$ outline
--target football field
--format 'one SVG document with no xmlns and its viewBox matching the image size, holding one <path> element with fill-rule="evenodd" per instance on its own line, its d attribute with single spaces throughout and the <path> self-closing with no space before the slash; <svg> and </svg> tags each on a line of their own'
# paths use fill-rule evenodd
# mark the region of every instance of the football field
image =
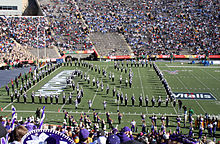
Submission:
<svg viewBox="0 0 220 144">
<path fill-rule="evenodd" d="M 24 118 L 31 115 L 35 115 L 36 108 L 45 106 L 45 115 L 46 113 L 45 123 L 62 125 L 64 116 L 63 111 L 67 111 L 71 115 L 78 121 L 81 113 L 86 113 L 93 121 L 93 110 L 99 113 L 100 118 L 106 120 L 105 112 L 109 112 L 113 121 L 114 126 L 118 125 L 117 116 L 119 112 L 123 114 L 122 123 L 118 127 L 129 126 L 131 121 L 136 120 L 139 130 L 141 130 L 141 115 L 142 113 L 146 115 L 146 122 L 149 129 L 151 125 L 149 117 L 156 114 L 159 119 L 162 114 L 170 116 L 170 125 L 173 130 L 177 126 L 175 116 L 179 115 L 183 115 L 183 109 L 181 112 L 178 108 L 178 103 L 175 108 L 170 102 L 167 108 L 165 105 L 165 100 L 167 96 L 164 88 L 153 68 L 148 65 L 148 67 L 133 67 L 129 64 L 127 73 L 124 71 L 114 69 L 114 62 L 102 62 L 92 61 L 93 66 L 97 65 L 101 70 L 100 74 L 93 69 L 93 71 L 87 67 L 71 65 L 59 67 L 48 76 L 43 79 L 29 90 L 27 93 L 28 97 L 26 105 L 23 102 L 23 97 L 21 96 L 19 104 L 15 99 L 12 103 L 3 86 L 0 90 L 0 105 L 3 110 L 0 115 L 7 115 L 11 118 L 11 106 L 13 105 L 17 110 L 19 120 L 21 116 Z M 194 65 L 185 63 L 173 62 L 175 63 L 163 62 L 156 62 L 159 69 L 163 72 L 164 76 L 175 95 L 177 99 L 180 98 L 188 109 L 192 108 L 197 116 L 198 115 L 207 113 L 216 116 L 220 114 L 220 66 L 211 66 L 207 67 L 197 64 Z M 84 96 L 76 111 L 74 102 L 77 95 L 76 90 L 73 92 L 71 85 L 66 85 L 66 78 L 75 70 L 80 70 L 85 74 L 90 76 L 90 84 L 82 78 L 77 76 L 73 79 L 75 84 L 79 83 L 79 87 L 84 89 Z M 39 104 L 38 98 L 36 96 L 34 105 L 31 102 L 31 92 L 33 91 L 37 94 L 42 90 L 46 92 L 56 92 L 60 93 L 59 99 L 59 103 L 55 105 L 55 97 L 53 100 L 53 104 L 50 104 L 50 98 L 48 97 L 49 104 L 44 104 L 44 97 L 43 100 L 43 104 Z M 122 92 L 125 97 L 126 93 L 128 97 L 128 106 L 126 106 L 115 98 L 112 91 L 115 86 L 117 92 Z M 157 100 L 160 95 L 163 101 L 161 107 L 156 106 L 152 108 L 151 100 L 153 96 Z M 133 73 L 133 80 L 131 89 L 130 87 L 125 85 L 125 79 L 128 78 L 130 67 Z M 100 87 L 98 88 L 92 85 L 92 80 L 94 77 L 105 84 L 103 92 Z M 131 97 L 134 93 L 136 99 L 135 106 L 132 106 Z M 73 93 L 72 104 L 69 104 L 68 98 L 71 91 Z M 139 107 L 139 99 L 140 95 L 143 95 L 143 106 Z M 145 107 L 145 96 L 149 97 L 149 106 Z M 109 78 L 109 73 L 116 75 L 114 82 Z M 63 92 L 65 92 L 66 100 L 63 105 L 62 98 Z M 106 89 L 107 83 L 110 87 L 109 94 L 106 94 Z M 92 100 L 92 108 L 89 110 L 88 101 Z M 101 73 L 103 68 L 107 73 L 106 77 Z M 104 110 L 103 103 L 105 100 L 107 104 L 106 110 Z M 120 84 L 120 74 L 122 77 L 122 84 Z M 158 125 L 160 128 L 161 124 L 158 119 Z M 183 128 L 182 130 L 186 132 L 189 130 Z M 124 68 L 126 67 L 126 63 L 124 63 Z M 21 83 L 20 78 L 19 81 Z"/>
</svg>

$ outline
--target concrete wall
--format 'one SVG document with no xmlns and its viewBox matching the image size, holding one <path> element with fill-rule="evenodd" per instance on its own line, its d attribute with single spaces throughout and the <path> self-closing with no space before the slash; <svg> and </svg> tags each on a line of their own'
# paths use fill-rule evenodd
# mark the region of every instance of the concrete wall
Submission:
<svg viewBox="0 0 220 144">
<path fill-rule="evenodd" d="M 28 0 L 22 0 L 22 6 L 23 4 L 22 10 L 22 14 L 28 6 Z"/>
<path fill-rule="evenodd" d="M 23 2 L 22 1 L 24 0 L 0 0 L 0 6 L 16 6 L 19 8 L 16 10 L 0 10 L 0 15 L 7 15 L 5 16 L 14 15 L 18 15 L 18 16 L 22 15 L 23 9 L 23 4 L 22 6 Z"/>
<path fill-rule="evenodd" d="M 27 7 L 22 15 L 25 16 L 43 16 L 42 10 L 40 8 L 40 4 L 39 6 L 38 0 L 28 0 L 28 7 Z"/>
</svg>

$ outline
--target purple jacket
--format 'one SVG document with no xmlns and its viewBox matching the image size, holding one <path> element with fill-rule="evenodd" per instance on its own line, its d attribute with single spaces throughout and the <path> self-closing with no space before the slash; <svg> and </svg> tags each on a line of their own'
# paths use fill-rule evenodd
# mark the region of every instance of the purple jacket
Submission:
<svg viewBox="0 0 220 144">
<path fill-rule="evenodd" d="M 134 139 L 132 135 L 129 137 L 124 133 L 122 132 L 120 133 L 117 134 L 117 135 L 120 139 L 120 143 L 127 142 L 125 141 L 133 140 Z"/>
</svg>

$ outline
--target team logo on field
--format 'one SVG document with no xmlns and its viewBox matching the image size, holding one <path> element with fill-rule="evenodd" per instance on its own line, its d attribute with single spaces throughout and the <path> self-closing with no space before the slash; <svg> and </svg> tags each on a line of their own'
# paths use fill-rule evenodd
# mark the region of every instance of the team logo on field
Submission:
<svg viewBox="0 0 220 144">
<path fill-rule="evenodd" d="M 193 100 L 191 99 L 202 100 L 216 100 L 214 96 L 210 93 L 174 93 L 174 97 L 178 99 L 188 99 Z"/>
<path fill-rule="evenodd" d="M 49 96 L 51 94 L 58 94 L 62 93 L 64 88 L 66 88 L 67 84 L 66 82 L 66 78 L 70 76 L 73 71 L 74 70 L 65 70 L 61 72 L 54 77 L 43 86 L 36 92 L 35 91 L 35 96 L 39 96 L 40 92 L 42 96 L 46 96 L 45 95 Z"/>
<path fill-rule="evenodd" d="M 178 74 L 179 70 L 172 71 L 164 70 L 165 71 L 169 73 L 170 74 Z"/>
</svg>

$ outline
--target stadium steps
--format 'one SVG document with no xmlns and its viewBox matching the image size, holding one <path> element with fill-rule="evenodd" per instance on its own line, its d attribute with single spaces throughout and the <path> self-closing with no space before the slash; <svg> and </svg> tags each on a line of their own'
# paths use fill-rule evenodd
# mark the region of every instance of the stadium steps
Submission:
<svg viewBox="0 0 220 144">
<path fill-rule="evenodd" d="M 16 48 L 15 46 L 14 51 L 16 51 L 17 55 L 19 52 L 24 53 L 25 53 L 26 57 L 19 60 L 32 60 L 36 59 L 36 56 L 31 53 L 28 48 L 28 47 L 23 46 L 14 39 L 12 37 L 11 40 L 13 40 L 16 44 Z"/>
<path fill-rule="evenodd" d="M 46 57 L 49 58 L 59 58 L 60 56 L 59 52 L 58 51 L 57 47 L 53 46 L 49 47 L 51 48 L 46 48 Z M 41 48 L 40 50 L 39 48 L 39 58 L 45 58 L 45 48 Z M 38 53 L 36 48 L 29 48 L 29 51 L 36 57 L 38 57 Z"/>
<path fill-rule="evenodd" d="M 127 44 L 124 38 L 124 37 L 117 33 L 106 33 L 104 34 L 100 32 L 94 32 L 96 33 L 91 33 L 90 36 L 91 41 L 93 42 L 96 48 L 96 49 L 101 56 L 105 56 L 114 55 L 114 56 L 121 55 L 131 55 L 131 53 L 132 53 Z"/>
</svg>

